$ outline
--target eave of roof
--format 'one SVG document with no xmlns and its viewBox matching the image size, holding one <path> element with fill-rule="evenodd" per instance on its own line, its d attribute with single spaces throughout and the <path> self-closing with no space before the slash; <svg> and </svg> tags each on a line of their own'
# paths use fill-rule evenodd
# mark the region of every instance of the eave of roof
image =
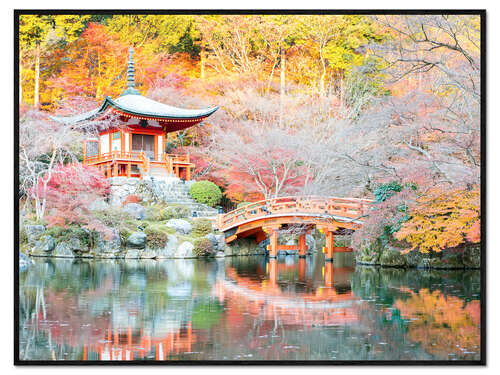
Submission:
<svg viewBox="0 0 500 375">
<path fill-rule="evenodd" d="M 67 124 L 74 124 L 95 118 L 102 114 L 110 107 L 122 113 L 138 118 L 145 117 L 161 120 L 190 120 L 202 119 L 211 115 L 219 108 L 218 106 L 212 107 L 202 110 L 185 109 L 171 106 L 158 102 L 140 95 L 130 93 L 126 93 L 115 100 L 106 97 L 100 107 L 94 110 L 84 113 L 72 116 L 49 116 L 55 121 Z"/>
</svg>

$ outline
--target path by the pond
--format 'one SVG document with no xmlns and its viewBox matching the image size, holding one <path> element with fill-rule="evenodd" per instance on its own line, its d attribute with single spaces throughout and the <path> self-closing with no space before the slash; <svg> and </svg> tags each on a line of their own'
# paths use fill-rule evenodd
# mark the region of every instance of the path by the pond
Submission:
<svg viewBox="0 0 500 375">
<path fill-rule="evenodd" d="M 351 254 L 340 254 L 331 265 L 325 264 L 321 256 L 300 259 L 296 256 L 280 257 L 273 267 L 264 256 L 234 257 L 216 260 L 123 260 L 95 261 L 55 259 L 36 259 L 34 264 L 20 274 L 20 358 L 27 360 L 201 360 L 470 360 L 480 358 L 480 271 L 423 271 L 354 266 Z"/>
</svg>

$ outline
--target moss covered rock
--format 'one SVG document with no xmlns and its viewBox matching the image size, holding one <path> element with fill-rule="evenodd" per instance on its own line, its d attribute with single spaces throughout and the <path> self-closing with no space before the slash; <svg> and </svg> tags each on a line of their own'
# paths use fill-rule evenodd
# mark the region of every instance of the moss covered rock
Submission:
<svg viewBox="0 0 500 375">
<path fill-rule="evenodd" d="M 379 260 L 380 265 L 384 266 L 393 267 L 406 267 L 407 263 L 405 257 L 399 250 L 388 247 L 382 251 Z"/>
<path fill-rule="evenodd" d="M 469 244 L 471 245 L 466 245 L 466 246 L 463 253 L 463 258 L 462 260 L 465 267 L 470 268 L 480 268 L 481 266 L 481 248 L 480 244 Z"/>
</svg>

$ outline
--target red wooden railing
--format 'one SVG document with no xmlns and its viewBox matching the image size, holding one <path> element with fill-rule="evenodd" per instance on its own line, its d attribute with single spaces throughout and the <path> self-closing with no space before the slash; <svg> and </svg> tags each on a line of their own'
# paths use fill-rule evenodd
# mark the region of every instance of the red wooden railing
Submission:
<svg viewBox="0 0 500 375">
<path fill-rule="evenodd" d="M 224 231 L 235 227 L 244 222 L 254 220 L 271 215 L 279 215 L 290 216 L 290 214 L 300 215 L 301 214 L 314 214 L 320 216 L 329 215 L 341 217 L 354 220 L 363 221 L 373 203 L 372 200 L 353 198 L 347 198 L 329 197 L 329 198 L 310 196 L 303 196 L 301 197 L 287 197 L 277 198 L 259 201 L 229 212 L 225 214 L 220 214 L 217 219 L 217 226 L 219 230 Z"/>
</svg>

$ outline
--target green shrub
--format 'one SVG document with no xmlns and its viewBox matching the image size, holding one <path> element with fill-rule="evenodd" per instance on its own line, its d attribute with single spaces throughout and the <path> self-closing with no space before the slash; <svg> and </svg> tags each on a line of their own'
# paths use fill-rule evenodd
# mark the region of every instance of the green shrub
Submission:
<svg viewBox="0 0 500 375">
<path fill-rule="evenodd" d="M 212 224 L 210 220 L 201 218 L 203 219 L 198 219 L 194 221 L 192 227 L 192 231 L 193 235 L 197 237 L 201 237 L 213 232 Z"/>
<path fill-rule="evenodd" d="M 19 232 L 19 243 L 22 244 L 27 244 L 28 242 L 28 237 L 25 228 L 21 228 Z"/>
<path fill-rule="evenodd" d="M 214 250 L 212 244 L 212 242 L 207 238 L 200 238 L 196 240 L 195 239 L 193 253 L 197 256 L 208 256 L 212 254 L 213 254 Z"/>
<path fill-rule="evenodd" d="M 214 207 L 218 203 L 219 203 L 222 197 L 222 193 L 220 189 L 217 185 L 210 181 L 199 181 L 192 184 L 190 188 L 190 196 L 194 199 L 199 203 L 205 204 Z"/>
<path fill-rule="evenodd" d="M 42 234 L 47 235 L 51 235 L 54 239 L 56 244 L 63 242 L 67 242 L 74 238 L 78 238 L 83 248 L 93 247 L 97 238 L 97 232 L 84 229 L 78 226 L 70 226 L 65 228 L 58 226 L 53 227 L 49 227 L 45 233 Z"/>
<path fill-rule="evenodd" d="M 148 247 L 155 249 L 164 248 L 166 245 L 168 241 L 168 234 L 158 229 L 153 226 L 148 226 L 144 231 L 144 232 L 147 236 L 147 238 L 146 243 Z"/>
</svg>

